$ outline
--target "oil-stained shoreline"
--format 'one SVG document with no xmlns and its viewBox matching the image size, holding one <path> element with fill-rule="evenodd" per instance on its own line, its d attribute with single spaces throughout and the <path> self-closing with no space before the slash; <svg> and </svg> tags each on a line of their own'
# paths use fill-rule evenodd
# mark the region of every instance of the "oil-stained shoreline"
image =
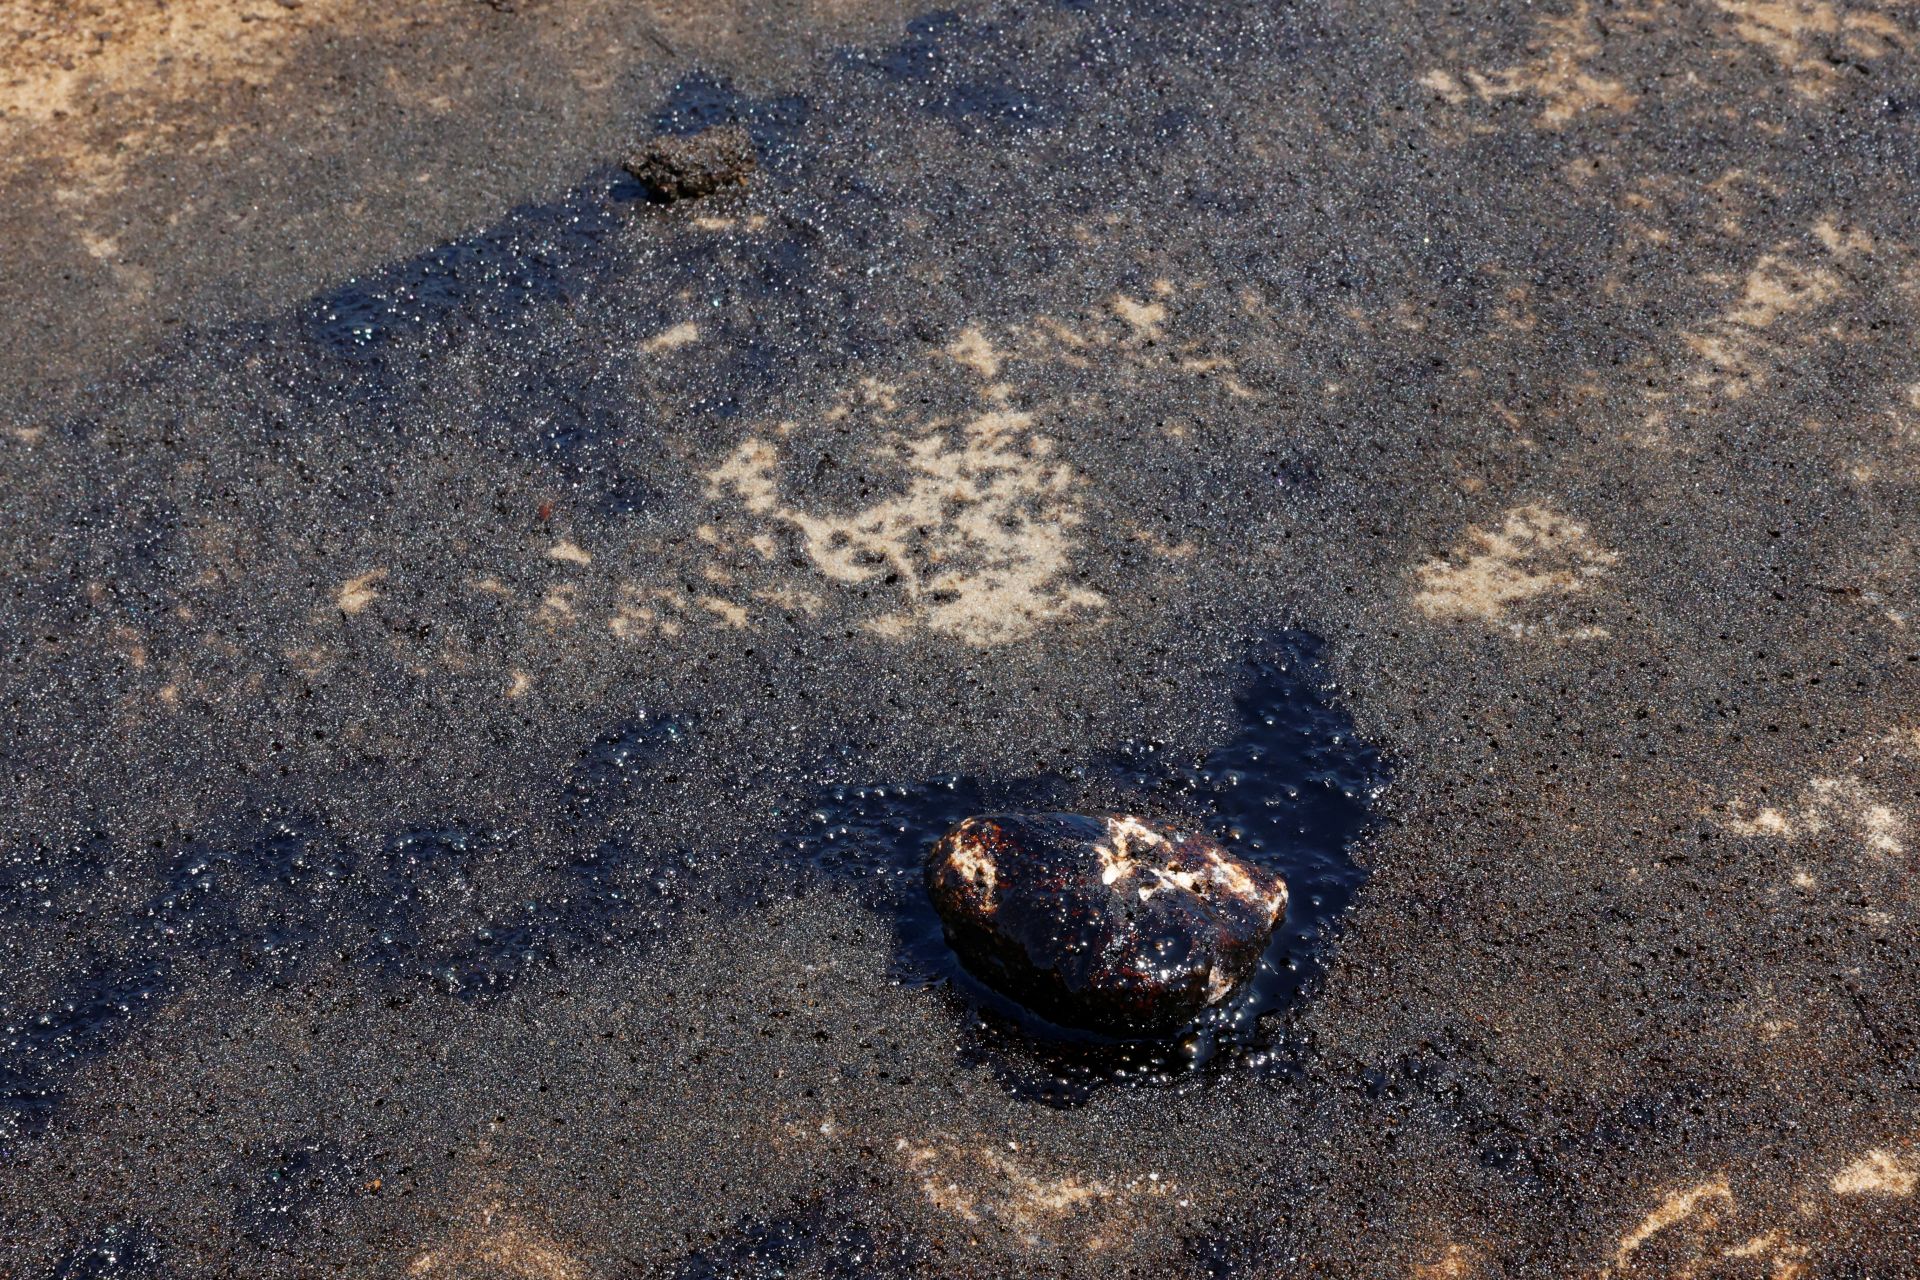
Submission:
<svg viewBox="0 0 1920 1280">
<path fill-rule="evenodd" d="M 88 389 L 10 356 L 0 534 L 6 553 L 5 1056 L 0 1271 L 71 1274 L 751 1274 L 1906 1275 L 1915 1252 L 1920 967 L 1910 904 L 1920 777 L 1915 565 L 1914 30 L 1894 8 L 1731 4 L 1454 15 L 1384 8 L 980 8 L 895 19 L 781 70 L 736 51 L 605 55 L 651 91 L 595 116 L 606 135 L 738 117 L 757 133 L 764 171 L 747 194 L 669 211 L 639 207 L 603 155 L 557 170 L 504 144 L 494 213 L 315 282 L 317 253 L 253 242 L 263 308 L 188 331 Z M 1323 988 L 1292 1014 L 1298 1065 L 1044 1106 L 1007 1091 L 944 1001 L 891 982 L 894 923 L 842 888 L 767 883 L 798 808 L 832 784 L 1069 770 L 1133 739 L 1187 761 L 1229 736 L 1244 643 L 1285 624 L 1322 634 L 1343 706 L 1397 764 Z M 412 134 L 378 114 L 364 141 L 334 142 L 364 172 L 408 172 Z M 486 98 L 444 108 L 446 137 L 530 137 Z M 50 280 L 10 268 L 13 306 L 57 307 Z M 76 352 L 125 350 L 106 319 L 71 321 Z M 65 225 L 28 200 L 8 228 Z M 424 57 L 460 28 L 409 36 Z"/>
</svg>

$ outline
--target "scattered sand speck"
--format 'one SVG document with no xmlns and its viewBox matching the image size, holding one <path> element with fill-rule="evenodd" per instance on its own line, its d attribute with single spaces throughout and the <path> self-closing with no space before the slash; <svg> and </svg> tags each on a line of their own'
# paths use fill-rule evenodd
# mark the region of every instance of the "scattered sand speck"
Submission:
<svg viewBox="0 0 1920 1280">
<path fill-rule="evenodd" d="M 358 615 L 380 595 L 375 585 L 388 576 L 388 570 L 382 566 L 347 580 L 337 591 L 336 604 L 340 612 L 348 616 Z"/>
</svg>

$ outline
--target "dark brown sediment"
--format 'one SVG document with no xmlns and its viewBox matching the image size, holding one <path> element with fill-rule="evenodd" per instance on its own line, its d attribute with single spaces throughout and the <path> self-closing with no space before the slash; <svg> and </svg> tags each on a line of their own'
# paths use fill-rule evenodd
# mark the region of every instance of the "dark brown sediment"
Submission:
<svg viewBox="0 0 1920 1280">
<path fill-rule="evenodd" d="M 0 458 L 0 755 L 0 1274 L 243 1275 L 1135 1274 L 1444 1277 L 1911 1276 L 1920 1227 L 1920 972 L 1910 869 L 1920 840 L 1919 337 L 1914 318 L 1916 35 L 1904 10 L 1867 5 L 1433 6 L 983 5 L 927 14 L 875 6 L 182 4 L 160 29 L 148 5 L 37 6 L 8 50 Z M 914 858 L 795 859 L 790 841 L 920 823 L 938 779 L 1067 779 L 1075 806 L 1224 814 L 1232 780 L 1191 773 L 1239 734 L 1248 645 L 1286 625 L 1317 633 L 1340 713 L 1396 767 L 1354 852 L 1368 875 L 1307 993 L 1269 1011 L 1271 1060 L 1045 1100 L 1014 1087 L 974 1004 L 903 969 L 896 886 Z M 634 138 L 736 120 L 762 156 L 754 183 L 715 202 L 652 207 L 617 168 Z M 1287 766 L 1315 786 L 1348 768 L 1330 718 Z"/>
</svg>

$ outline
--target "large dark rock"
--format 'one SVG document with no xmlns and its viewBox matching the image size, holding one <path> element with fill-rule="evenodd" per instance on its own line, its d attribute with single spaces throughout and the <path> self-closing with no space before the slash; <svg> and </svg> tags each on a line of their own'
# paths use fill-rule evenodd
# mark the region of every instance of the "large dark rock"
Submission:
<svg viewBox="0 0 1920 1280">
<path fill-rule="evenodd" d="M 950 944 L 969 970 L 995 989 L 1058 1023 L 1131 1037 L 1166 1036 L 1230 995 L 1254 970 L 1287 901 L 1287 886 L 1279 876 L 1244 862 L 1202 833 L 1125 815 L 1093 816 L 1065 813 L 1004 814 L 968 817 L 940 839 L 926 856 L 925 878 Z"/>
</svg>

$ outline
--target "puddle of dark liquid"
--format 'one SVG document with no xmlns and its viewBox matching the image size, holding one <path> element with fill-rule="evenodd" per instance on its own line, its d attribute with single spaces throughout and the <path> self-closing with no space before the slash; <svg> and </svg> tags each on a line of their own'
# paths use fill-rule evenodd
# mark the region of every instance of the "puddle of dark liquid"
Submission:
<svg viewBox="0 0 1920 1280">
<path fill-rule="evenodd" d="M 785 848 L 822 874 L 855 885 L 868 905 L 898 922 L 895 976 L 904 983 L 952 991 L 966 1013 L 965 1057 L 990 1067 L 1015 1094 L 1058 1106 L 1078 1105 L 1102 1086 L 1121 1082 L 1170 1084 L 1233 1068 L 1277 1076 L 1297 1069 L 1280 1016 L 1320 974 L 1327 939 L 1365 876 L 1349 853 L 1387 776 L 1379 751 L 1358 739 L 1346 714 L 1328 698 L 1330 686 L 1317 660 L 1318 641 L 1300 632 L 1260 644 L 1245 664 L 1237 733 L 1198 761 L 1175 759 L 1158 742 L 1126 741 L 1096 764 L 1074 772 L 1005 779 L 950 777 L 835 787 L 821 795 Z M 1126 810 L 1199 824 L 1241 856 L 1282 873 L 1290 886 L 1290 904 L 1255 976 L 1232 1001 L 1209 1011 L 1171 1043 L 1121 1042 L 1049 1023 L 982 984 L 961 966 L 947 945 L 922 881 L 922 855 L 948 828 L 971 813 L 1020 809 Z"/>
<path fill-rule="evenodd" d="M 74 960 L 50 999 L 22 1008 L 0 997 L 0 1161 L 14 1158 L 52 1122 L 64 1100 L 67 1081 L 80 1066 L 112 1050 L 191 981 L 193 973 L 213 968 L 241 986 L 289 984 L 318 964 L 348 964 L 396 995 L 429 992 L 473 1003 L 493 999 L 536 972 L 607 947 L 644 951 L 672 931 L 704 874 L 700 860 L 682 848 L 645 849 L 621 831 L 619 820 L 681 761 L 690 742 L 687 719 L 643 713 L 592 739 L 546 792 L 557 826 L 541 843 L 459 820 L 403 823 L 373 838 L 343 836 L 314 816 L 281 812 L 270 798 L 220 833 L 183 834 L 181 849 L 166 855 L 156 890 L 100 937 L 97 951 Z M 115 862 L 113 843 L 102 835 L 59 855 L 42 851 L 0 864 L 0 924 L 43 925 L 83 897 L 85 882 Z M 472 870 L 484 859 L 541 859 L 535 895 L 507 902 L 484 901 L 472 889 Z"/>
<path fill-rule="evenodd" d="M 109 1228 L 94 1240 L 69 1252 L 58 1261 L 50 1273 L 52 1280 L 163 1280 L 169 1273 L 161 1246 L 145 1226 L 138 1224 L 121 1224 Z"/>
<path fill-rule="evenodd" d="M 251 1179 L 235 1209 L 235 1225 L 246 1238 L 268 1252 L 297 1252 L 303 1237 L 338 1218 L 345 1200 L 367 1191 L 369 1166 L 330 1142 L 318 1139 L 270 1151 L 251 1171 Z"/>
</svg>

